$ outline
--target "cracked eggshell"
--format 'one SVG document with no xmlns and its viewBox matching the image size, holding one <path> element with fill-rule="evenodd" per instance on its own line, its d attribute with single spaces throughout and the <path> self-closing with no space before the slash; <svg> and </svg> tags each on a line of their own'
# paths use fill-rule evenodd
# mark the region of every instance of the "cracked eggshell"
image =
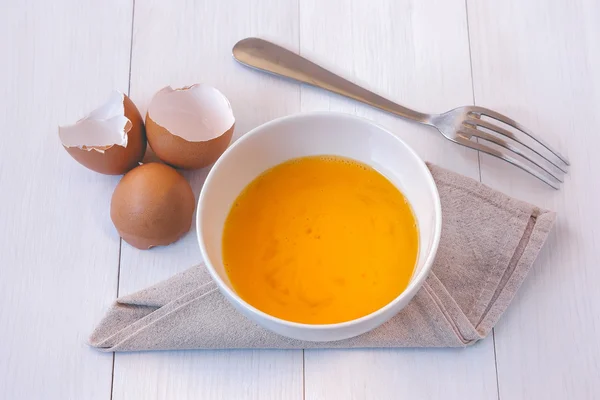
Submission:
<svg viewBox="0 0 600 400">
<path fill-rule="evenodd" d="M 160 163 L 147 163 L 133 169 L 124 176 L 116 187 L 111 200 L 110 211 L 111 218 L 121 237 L 129 244 L 140 249 L 148 249 L 155 246 L 163 246 L 168 245 L 176 241 L 190 229 L 195 208 L 195 197 L 189 184 L 181 174 L 171 167 Z"/>
<path fill-rule="evenodd" d="M 149 105 L 145 120 L 148 139 L 149 144 L 158 157 L 164 162 L 177 168 L 190 169 L 196 169 L 205 167 L 215 162 L 229 145 L 234 131 L 235 119 L 229 102 L 225 96 L 214 87 L 204 84 L 198 84 L 179 89 L 173 89 L 169 86 L 162 89 L 155 94 Z"/>
<path fill-rule="evenodd" d="M 146 135 L 142 117 L 135 105 L 125 94 L 115 91 L 110 96 L 106 103 L 72 125 L 59 127 L 59 137 L 66 151 L 77 161 L 84 166 L 99 173 L 111 175 L 120 175 L 136 167 L 143 158 L 146 150 Z"/>
</svg>

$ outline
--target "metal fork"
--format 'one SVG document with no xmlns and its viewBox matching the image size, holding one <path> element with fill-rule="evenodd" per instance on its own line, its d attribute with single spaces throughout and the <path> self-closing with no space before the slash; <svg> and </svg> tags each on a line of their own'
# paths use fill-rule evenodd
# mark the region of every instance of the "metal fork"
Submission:
<svg viewBox="0 0 600 400">
<path fill-rule="evenodd" d="M 365 89 L 280 46 L 258 38 L 247 38 L 236 43 L 232 51 L 235 59 L 241 63 L 251 67 L 325 89 L 343 96 L 351 98 L 407 119 L 435 127 L 448 139 L 461 145 L 495 156 L 520 168 L 556 189 L 563 180 L 563 174 L 568 172 L 569 161 L 541 139 L 517 122 L 501 114 L 483 107 L 465 106 L 454 109 L 442 114 L 425 114 L 404 107 Z M 522 133 L 532 139 L 536 144 L 529 144 L 521 139 Z M 498 146 L 493 147 L 473 138 L 478 138 Z M 514 132 L 501 126 L 497 122 L 501 122 L 509 127 L 514 128 Z M 491 122 L 481 117 L 487 117 L 496 122 Z"/>
</svg>

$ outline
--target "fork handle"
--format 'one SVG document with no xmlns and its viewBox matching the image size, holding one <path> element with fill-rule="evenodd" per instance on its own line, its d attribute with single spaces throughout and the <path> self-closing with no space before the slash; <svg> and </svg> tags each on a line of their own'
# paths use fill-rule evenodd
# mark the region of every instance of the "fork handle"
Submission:
<svg viewBox="0 0 600 400">
<path fill-rule="evenodd" d="M 232 50 L 234 58 L 241 63 L 254 68 L 321 88 L 364 103 L 407 119 L 422 123 L 430 124 L 430 116 L 404 107 L 361 87 L 284 48 L 262 39 L 256 38 L 247 38 L 236 43 Z"/>
</svg>

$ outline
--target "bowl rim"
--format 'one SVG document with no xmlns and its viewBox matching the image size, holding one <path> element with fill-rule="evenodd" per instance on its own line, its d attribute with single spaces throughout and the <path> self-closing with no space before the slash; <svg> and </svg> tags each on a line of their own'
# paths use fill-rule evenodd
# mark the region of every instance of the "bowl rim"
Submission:
<svg viewBox="0 0 600 400">
<path fill-rule="evenodd" d="M 225 291 L 229 301 L 234 300 L 237 305 L 270 322 L 291 328 L 295 328 L 321 331 L 326 330 L 334 330 L 352 327 L 373 319 L 384 314 L 409 295 L 414 296 L 415 290 L 421 287 L 431 270 L 440 243 L 442 223 L 441 203 L 438 190 L 430 170 L 412 147 L 387 129 L 375 122 L 366 118 L 343 112 L 327 111 L 314 111 L 310 112 L 301 112 L 273 119 L 250 130 L 228 147 L 211 168 L 202 187 L 196 209 L 196 235 L 205 266 L 220 290 Z M 214 268 L 204 244 L 201 226 L 202 218 L 201 207 L 204 202 L 208 188 L 214 179 L 215 172 L 228 155 L 235 147 L 240 146 L 252 136 L 265 129 L 281 123 L 313 117 L 330 117 L 350 119 L 358 123 L 364 123 L 375 127 L 399 142 L 407 148 L 427 177 L 427 184 L 434 195 L 434 208 L 435 222 L 433 242 L 422 269 L 411 281 L 407 287 L 396 297 L 384 306 L 364 316 L 351 320 L 338 323 L 326 324 L 309 324 L 290 321 L 273 316 L 256 308 L 243 299 L 224 282 Z"/>
</svg>

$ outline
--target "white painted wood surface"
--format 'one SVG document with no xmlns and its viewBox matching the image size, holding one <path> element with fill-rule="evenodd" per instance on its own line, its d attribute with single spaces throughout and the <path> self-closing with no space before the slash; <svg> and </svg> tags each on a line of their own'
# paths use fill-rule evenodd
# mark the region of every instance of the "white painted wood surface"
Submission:
<svg viewBox="0 0 600 400">
<path fill-rule="evenodd" d="M 596 174 L 600 171 L 600 158 L 597 153 L 600 143 L 600 25 L 596 22 L 600 12 L 600 3 L 594 0 L 574 2 L 510 1 L 483 2 L 469 1 L 469 14 L 475 98 L 477 104 L 489 107 L 510 115 L 564 150 L 573 164 L 562 191 L 554 191 L 490 157 L 482 156 L 481 163 L 483 182 L 512 195 L 558 211 L 557 224 L 538 260 L 511 307 L 496 328 L 496 343 L 500 399 L 600 399 L 600 292 L 597 288 L 600 278 L 600 237 L 598 233 L 600 221 L 600 188 Z"/>
<path fill-rule="evenodd" d="M 600 166 L 594 152 L 600 145 L 596 130 L 600 124 L 600 27 L 596 22 L 600 7 L 596 0 L 569 1 L 397 0 L 232 0 L 105 2 L 58 0 L 51 2 L 0 2 L 0 118 L 3 128 L 0 153 L 0 399 L 192 399 L 498 399 L 592 399 L 600 397 L 600 296 L 595 288 L 600 279 L 598 188 L 593 174 Z M 72 122 L 102 102 L 113 88 L 128 92 L 143 113 L 154 91 L 166 85 L 181 86 L 199 82 L 214 84 L 230 99 L 237 118 L 235 137 L 275 117 L 308 110 L 340 110 L 366 116 L 391 129 L 412 145 L 423 158 L 475 178 L 515 196 L 559 211 L 558 224 L 529 278 L 496 329 L 497 334 L 466 350 L 451 350 L 190 351 L 117 354 L 101 354 L 85 346 L 87 336 L 114 298 L 157 282 L 201 260 L 192 232 L 172 246 L 142 252 L 120 242 L 107 214 L 110 197 L 118 178 L 99 176 L 77 165 L 61 148 L 56 135 L 56 124 Z M 286 46 L 390 98 L 420 110 L 438 112 L 472 102 L 513 115 L 568 153 L 574 165 L 562 191 L 554 192 L 515 169 L 482 155 L 480 172 L 478 154 L 449 143 L 433 131 L 323 92 L 252 71 L 237 65 L 229 55 L 233 43 L 246 36 L 260 36 Z M 187 174 L 197 195 L 207 170 Z"/>
<path fill-rule="evenodd" d="M 99 3 L 91 1 L 23 2 L 0 2 L 0 119 L 2 126 L 0 145 L 0 345 L 0 399 L 110 399 L 113 355 L 96 353 L 86 346 L 87 336 L 116 294 L 119 251 L 119 238 L 114 234 L 108 213 L 109 198 L 119 178 L 98 175 L 79 166 L 61 146 L 57 136 L 57 124 L 73 122 L 104 101 L 112 89 L 127 90 L 132 5 L 116 0 Z"/>
</svg>

